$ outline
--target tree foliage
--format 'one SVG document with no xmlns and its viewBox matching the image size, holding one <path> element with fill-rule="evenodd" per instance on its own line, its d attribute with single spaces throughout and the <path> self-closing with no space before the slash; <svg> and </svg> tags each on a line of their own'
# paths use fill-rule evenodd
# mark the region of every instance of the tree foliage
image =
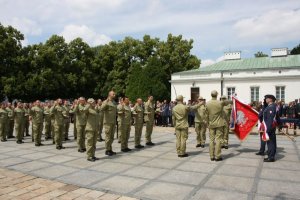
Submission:
<svg viewBox="0 0 300 200">
<path fill-rule="evenodd" d="M 166 41 L 162 41 L 158 38 L 152 38 L 148 35 L 145 35 L 142 40 L 126 37 L 120 41 L 113 41 L 106 45 L 91 47 L 80 38 L 77 38 L 68 43 L 65 40 L 62 36 L 53 35 L 44 43 L 36 44 L 23 47 L 21 43 L 24 38 L 22 33 L 10 26 L 6 27 L 0 24 L 0 71 L 1 75 L 0 84 L 0 99 L 6 96 L 11 99 L 22 99 L 26 101 L 31 101 L 36 99 L 75 98 L 80 96 L 93 97 L 97 98 L 106 96 L 109 90 L 115 90 L 118 96 L 127 95 L 133 100 L 139 97 L 146 99 L 149 94 L 153 95 L 158 99 L 170 99 L 170 85 L 169 81 L 172 73 L 200 67 L 200 60 L 190 53 L 193 46 L 193 40 L 185 40 L 181 35 L 177 36 L 169 34 Z"/>
<path fill-rule="evenodd" d="M 263 53 L 262 51 L 258 51 L 258 52 L 253 55 L 257 58 L 258 57 L 268 57 L 268 55 Z"/>
<path fill-rule="evenodd" d="M 292 49 L 290 53 L 292 54 L 290 55 L 293 55 L 300 54 L 300 44 L 298 45 Z"/>
</svg>

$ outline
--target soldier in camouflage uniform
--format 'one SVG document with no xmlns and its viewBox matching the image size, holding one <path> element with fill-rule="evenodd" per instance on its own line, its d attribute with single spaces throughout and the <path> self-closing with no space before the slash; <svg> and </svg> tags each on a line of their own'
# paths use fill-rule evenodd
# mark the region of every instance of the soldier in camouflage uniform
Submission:
<svg viewBox="0 0 300 200">
<path fill-rule="evenodd" d="M 44 107 L 44 122 L 45 136 L 45 140 L 51 139 L 52 138 L 51 135 L 51 115 L 50 110 L 51 106 L 50 102 L 46 102 L 45 106 Z"/>
<path fill-rule="evenodd" d="M 25 127 L 25 111 L 21 102 L 19 102 L 18 101 L 17 106 L 14 110 L 14 120 L 15 128 L 16 138 L 16 142 L 17 144 L 21 144 L 24 142 L 22 141 Z"/>
<path fill-rule="evenodd" d="M 112 152 L 112 145 L 114 138 L 115 131 L 116 121 L 117 108 L 116 103 L 114 100 L 115 96 L 115 92 L 114 91 L 110 91 L 108 97 L 103 103 L 101 107 L 101 108 L 104 113 L 104 118 L 105 138 L 105 146 L 106 150 L 105 154 L 109 156 L 112 156 L 116 154 L 113 150 Z"/>
<path fill-rule="evenodd" d="M 226 104 L 228 105 L 224 105 L 223 110 L 223 112 L 224 116 L 223 116 L 225 120 L 225 124 L 223 132 L 222 144 L 222 148 L 228 149 L 229 130 L 230 119 L 232 107 L 232 104 Z M 222 103 L 227 101 L 227 98 L 224 94 L 221 98 Z"/>
<path fill-rule="evenodd" d="M 8 118 L 8 113 L 6 109 L 5 103 L 1 103 L 0 108 L 0 136 L 1 142 L 6 142 L 7 140 L 7 128 L 9 117 Z"/>
<path fill-rule="evenodd" d="M 143 103 L 142 99 L 138 98 L 136 104 L 133 109 L 133 115 L 135 119 L 135 148 L 140 149 L 145 147 L 142 145 L 141 144 L 141 138 L 142 132 L 144 121 L 144 110 L 142 105 Z"/>
<path fill-rule="evenodd" d="M 84 111 L 86 114 L 87 118 L 87 122 L 85 128 L 86 143 L 87 153 L 87 160 L 93 162 L 98 159 L 95 156 L 96 145 L 97 141 L 97 133 L 99 122 L 99 113 L 97 109 L 96 108 L 96 103 L 94 99 L 91 98 L 86 102 L 89 103 L 85 106 Z"/>
<path fill-rule="evenodd" d="M 149 96 L 148 99 L 149 100 L 145 103 L 144 114 L 145 114 L 144 119 L 146 123 L 146 132 L 145 136 L 146 140 L 146 145 L 152 146 L 155 145 L 152 141 L 151 137 L 152 135 L 154 123 L 155 108 L 154 107 L 153 100 L 153 96 Z"/>
<path fill-rule="evenodd" d="M 7 138 L 16 138 L 13 135 L 14 127 L 14 123 L 13 112 L 14 108 L 12 107 L 11 103 L 7 103 L 7 105 L 6 109 L 8 112 L 9 119 L 8 122 L 8 127 Z"/>
<path fill-rule="evenodd" d="M 121 151 L 124 152 L 128 152 L 132 150 L 129 148 L 128 147 L 128 141 L 130 136 L 131 124 L 131 117 L 132 117 L 131 113 L 131 109 L 129 105 L 129 99 L 128 97 L 124 97 L 123 100 L 123 102 L 121 106 L 118 106 L 118 117 L 120 125 L 121 144 Z"/>
<path fill-rule="evenodd" d="M 67 116 L 67 115 L 66 111 L 62 105 L 63 104 L 61 99 L 58 99 L 51 108 L 50 111 L 54 116 L 54 127 L 55 139 L 56 149 L 60 150 L 66 148 L 62 146 L 62 142 L 64 134 L 64 120 Z"/>
<path fill-rule="evenodd" d="M 41 142 L 42 133 L 43 129 L 44 113 L 44 111 L 39 100 L 37 100 L 34 105 L 30 110 L 30 115 L 32 119 L 32 130 L 33 130 L 32 134 L 34 137 L 35 146 L 39 146 L 43 145 Z"/>
</svg>

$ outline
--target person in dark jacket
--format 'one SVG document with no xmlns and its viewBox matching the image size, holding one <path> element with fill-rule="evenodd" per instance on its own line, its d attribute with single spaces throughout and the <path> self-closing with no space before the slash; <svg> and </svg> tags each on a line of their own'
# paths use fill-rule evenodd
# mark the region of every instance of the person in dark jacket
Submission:
<svg viewBox="0 0 300 200">
<path fill-rule="evenodd" d="M 268 158 L 266 158 L 265 157 L 264 162 L 274 162 L 275 160 L 275 156 L 277 147 L 276 140 L 276 136 L 275 131 L 276 131 L 278 112 L 277 114 L 276 104 L 274 103 L 276 99 L 273 95 L 266 95 L 265 98 L 268 105 L 264 110 L 263 113 L 263 121 L 265 125 L 266 130 L 265 130 L 268 136 L 269 137 L 267 141 L 268 151 Z"/>
</svg>

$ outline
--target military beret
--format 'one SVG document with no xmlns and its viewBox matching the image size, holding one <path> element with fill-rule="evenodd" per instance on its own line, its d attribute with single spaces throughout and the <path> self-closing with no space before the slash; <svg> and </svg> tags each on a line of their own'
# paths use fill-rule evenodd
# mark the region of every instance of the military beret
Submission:
<svg viewBox="0 0 300 200">
<path fill-rule="evenodd" d="M 266 95 L 265 94 L 265 99 L 269 98 L 273 100 L 274 102 L 276 100 L 275 96 L 270 94 Z"/>
</svg>

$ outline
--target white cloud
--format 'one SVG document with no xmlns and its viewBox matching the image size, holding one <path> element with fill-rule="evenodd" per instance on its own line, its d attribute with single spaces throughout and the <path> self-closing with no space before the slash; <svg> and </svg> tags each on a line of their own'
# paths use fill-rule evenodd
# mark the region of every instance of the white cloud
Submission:
<svg viewBox="0 0 300 200">
<path fill-rule="evenodd" d="M 75 25 L 71 24 L 64 27 L 63 31 L 59 34 L 61 35 L 65 38 L 67 42 L 69 42 L 74 39 L 79 37 L 92 46 L 94 46 L 106 44 L 110 42 L 111 40 L 111 38 L 103 34 L 99 34 L 95 32 L 95 31 L 84 25 Z"/>
<path fill-rule="evenodd" d="M 42 34 L 42 30 L 36 22 L 32 20 L 25 18 L 19 18 L 15 17 L 10 20 L 7 20 L 4 24 L 13 26 L 15 28 L 23 33 L 23 34 L 28 35 L 37 36 Z"/>
<path fill-rule="evenodd" d="M 224 60 L 224 56 L 222 56 L 220 57 L 215 60 L 211 59 L 207 59 L 201 60 L 201 65 L 200 66 L 201 68 L 206 67 L 207 67 L 213 64 L 221 61 Z"/>
<path fill-rule="evenodd" d="M 259 16 L 242 19 L 238 21 L 234 24 L 234 29 L 236 32 L 238 37 L 243 40 L 247 41 L 251 44 L 254 40 L 256 45 L 261 43 L 268 44 L 277 44 L 291 41 L 299 39 L 300 27 L 300 10 L 273 10 L 263 14 Z"/>
</svg>

